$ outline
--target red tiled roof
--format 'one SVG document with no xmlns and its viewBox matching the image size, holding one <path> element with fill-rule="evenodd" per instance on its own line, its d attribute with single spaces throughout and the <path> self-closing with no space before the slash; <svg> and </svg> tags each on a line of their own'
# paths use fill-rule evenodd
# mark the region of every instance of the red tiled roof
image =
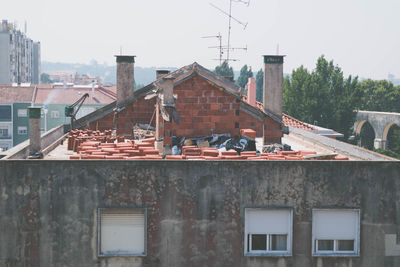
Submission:
<svg viewBox="0 0 400 267">
<path fill-rule="evenodd" d="M 293 127 L 305 130 L 316 130 L 316 128 L 309 124 L 301 121 L 292 117 L 288 115 L 283 113 L 282 116 L 282 120 L 285 126 L 290 127 L 288 126 Z"/>
<path fill-rule="evenodd" d="M 60 104 L 69 104 L 75 102 L 86 93 L 87 93 L 91 96 L 85 100 L 85 104 L 107 104 L 112 102 L 116 100 L 115 94 L 111 91 L 107 89 L 99 88 L 95 88 L 94 98 L 92 98 L 92 88 L 45 88 L 39 87 L 35 99 L 35 103 Z"/>
<path fill-rule="evenodd" d="M 0 85 L 0 103 L 4 103 L 23 102 L 30 102 L 32 101 L 32 97 L 34 90 L 35 86 L 23 87 L 17 87 L 9 85 Z"/>
<path fill-rule="evenodd" d="M 282 113 L 282 120 L 284 125 L 288 127 L 293 127 L 305 130 L 315 130 L 317 129 L 313 126 L 307 123 L 301 121 L 284 113 Z M 263 103 L 256 101 L 256 107 L 262 110 L 263 110 Z M 247 96 L 243 95 L 242 96 L 242 100 L 247 103 L 248 103 L 247 98 Z"/>
</svg>

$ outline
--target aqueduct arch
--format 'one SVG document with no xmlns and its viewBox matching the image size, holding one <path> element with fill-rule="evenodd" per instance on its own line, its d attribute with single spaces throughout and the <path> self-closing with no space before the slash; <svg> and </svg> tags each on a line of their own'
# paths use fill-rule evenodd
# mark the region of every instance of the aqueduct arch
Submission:
<svg viewBox="0 0 400 267">
<path fill-rule="evenodd" d="M 359 135 L 363 126 L 367 121 L 371 125 L 374 130 L 375 134 L 374 144 L 374 148 L 386 149 L 387 137 L 389 131 L 391 127 L 395 124 L 400 126 L 400 113 L 383 112 L 369 111 L 357 111 L 356 120 L 353 127 L 355 133 Z"/>
</svg>

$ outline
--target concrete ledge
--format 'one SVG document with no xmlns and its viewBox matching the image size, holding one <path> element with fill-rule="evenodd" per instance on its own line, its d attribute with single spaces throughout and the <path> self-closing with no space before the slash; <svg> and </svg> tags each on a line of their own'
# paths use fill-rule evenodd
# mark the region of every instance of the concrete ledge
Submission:
<svg viewBox="0 0 400 267">
<path fill-rule="evenodd" d="M 64 125 L 60 125 L 48 131 L 41 135 L 41 145 L 42 151 L 43 151 L 52 144 L 59 139 L 64 136 Z M 0 159 L 0 160 L 15 159 L 26 159 L 29 155 L 29 144 L 30 140 L 29 139 L 25 141 L 14 147 L 9 150 L 6 151 L 6 156 Z"/>
<path fill-rule="evenodd" d="M 368 150 L 363 148 L 330 138 L 317 134 L 313 133 L 309 131 L 302 130 L 294 127 L 289 127 L 289 132 L 299 135 L 314 142 L 318 142 L 321 145 L 333 149 L 337 151 L 341 154 L 345 154 L 360 158 L 362 160 L 386 161 L 398 161 L 397 159 Z"/>
</svg>

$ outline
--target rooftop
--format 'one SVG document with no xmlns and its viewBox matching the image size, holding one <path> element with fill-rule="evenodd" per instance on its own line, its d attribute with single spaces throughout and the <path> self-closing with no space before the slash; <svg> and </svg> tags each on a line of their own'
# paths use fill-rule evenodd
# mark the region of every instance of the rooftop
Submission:
<svg viewBox="0 0 400 267">
<path fill-rule="evenodd" d="M 16 102 L 33 103 L 39 104 L 43 103 L 50 104 L 70 104 L 75 102 L 87 92 L 90 96 L 85 102 L 85 104 L 108 104 L 116 100 L 116 92 L 115 87 L 106 87 L 106 88 L 99 86 L 94 89 L 94 97 L 92 97 L 92 88 L 85 86 L 77 86 L 64 88 L 55 86 L 50 84 L 41 84 L 39 85 L 20 86 L 6 85 L 0 85 L 0 103 L 12 103 Z"/>
</svg>

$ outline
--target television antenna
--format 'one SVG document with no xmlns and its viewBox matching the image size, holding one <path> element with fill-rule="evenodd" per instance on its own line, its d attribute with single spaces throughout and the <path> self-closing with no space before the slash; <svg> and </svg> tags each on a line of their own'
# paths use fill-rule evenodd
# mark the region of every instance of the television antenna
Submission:
<svg viewBox="0 0 400 267">
<path fill-rule="evenodd" d="M 222 37 L 220 33 L 217 34 L 219 35 L 211 36 L 204 36 L 201 38 L 218 38 L 219 42 L 219 46 L 213 46 L 208 48 L 219 48 L 219 59 L 215 59 L 215 60 L 219 60 L 220 64 L 219 62 L 220 66 L 222 63 L 223 52 L 222 43 Z"/>
<path fill-rule="evenodd" d="M 232 16 L 232 3 L 234 2 L 238 3 L 242 3 L 249 7 L 250 3 L 250 0 L 246 1 L 242 0 L 229 0 L 229 12 L 227 12 L 222 9 L 211 3 L 209 3 L 210 5 L 229 17 L 228 28 L 228 35 L 227 46 L 225 47 L 221 47 L 221 51 L 223 49 L 227 50 L 227 53 L 226 60 L 228 64 L 230 60 L 231 62 L 230 56 L 230 52 L 231 50 L 240 49 L 247 50 L 247 45 L 246 48 L 231 48 L 230 44 L 231 28 L 232 28 L 231 23 L 232 19 L 238 23 L 238 24 L 242 25 L 244 30 L 246 29 L 248 23 L 247 22 L 245 23 L 239 20 Z M 231 61 L 235 61 L 237 60 L 233 60 Z"/>
</svg>

